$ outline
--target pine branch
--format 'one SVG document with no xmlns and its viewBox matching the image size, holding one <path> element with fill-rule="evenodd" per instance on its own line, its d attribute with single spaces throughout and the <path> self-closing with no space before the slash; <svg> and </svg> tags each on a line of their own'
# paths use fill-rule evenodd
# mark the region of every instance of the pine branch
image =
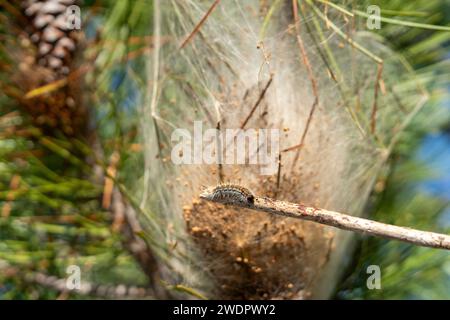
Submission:
<svg viewBox="0 0 450 320">
<path fill-rule="evenodd" d="M 150 282 L 154 296 L 160 299 L 167 299 L 169 296 L 167 291 L 159 285 L 159 282 L 161 277 L 160 272 L 156 258 L 153 252 L 146 242 L 137 235 L 143 231 L 133 209 L 123 198 L 120 192 L 117 188 L 114 188 L 112 196 L 112 202 L 111 211 L 114 217 L 115 216 L 119 215 L 124 217 L 125 223 L 122 225 L 121 232 L 124 237 L 123 243 L 126 249 L 131 253 L 147 276 Z"/>
<path fill-rule="evenodd" d="M 143 229 L 132 206 L 130 205 L 117 186 L 117 182 L 114 177 L 108 174 L 108 170 L 103 164 L 104 154 L 97 135 L 93 132 L 91 144 L 93 159 L 89 159 L 93 162 L 94 181 L 100 182 L 110 178 L 114 186 L 111 193 L 110 205 L 108 209 L 114 221 L 121 221 L 120 226 L 118 231 L 122 234 L 122 243 L 124 247 L 133 257 L 147 277 L 154 297 L 158 299 L 166 299 L 171 298 L 167 290 L 163 286 L 159 285 L 161 277 L 161 271 L 156 256 L 150 247 L 139 235 Z"/>
<path fill-rule="evenodd" d="M 397 240 L 406 242 L 421 246 L 437 248 L 450 250 L 450 236 L 431 232 L 416 230 L 410 228 L 391 225 L 336 212 L 289 202 L 275 200 L 270 198 L 262 197 L 256 197 L 248 190 L 242 187 L 236 186 L 227 186 L 225 185 L 206 189 L 199 197 L 209 201 L 270 213 L 269 214 L 284 216 L 303 220 L 307 220 L 341 229 L 355 232 Z"/>
<path fill-rule="evenodd" d="M 60 292 L 69 293 L 73 293 L 85 296 L 93 296 L 102 298 L 125 299 L 135 299 L 152 298 L 153 289 L 151 289 L 121 284 L 117 285 L 109 285 L 95 284 L 85 281 L 81 281 L 79 289 L 68 289 L 66 279 L 56 277 L 40 272 L 32 272 L 30 271 L 25 273 L 14 267 L 8 267 L 4 269 L 1 269 L 2 275 L 11 278 L 15 277 L 19 274 L 22 274 L 20 278 L 29 283 L 34 283 L 47 288 Z"/>
</svg>

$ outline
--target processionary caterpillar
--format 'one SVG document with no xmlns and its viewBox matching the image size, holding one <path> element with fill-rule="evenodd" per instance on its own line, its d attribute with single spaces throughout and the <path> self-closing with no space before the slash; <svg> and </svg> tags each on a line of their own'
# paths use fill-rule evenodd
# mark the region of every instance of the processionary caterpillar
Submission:
<svg viewBox="0 0 450 320">
<path fill-rule="evenodd" d="M 232 184 L 222 184 L 212 188 L 207 188 L 199 197 L 209 200 L 226 204 L 240 203 L 245 204 L 254 204 L 254 196 L 252 192 L 248 189 L 244 187 L 238 185 Z"/>
</svg>

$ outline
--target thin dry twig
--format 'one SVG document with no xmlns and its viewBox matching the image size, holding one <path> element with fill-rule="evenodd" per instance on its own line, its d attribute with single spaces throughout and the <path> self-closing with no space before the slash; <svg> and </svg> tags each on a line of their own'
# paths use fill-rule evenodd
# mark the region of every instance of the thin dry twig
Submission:
<svg viewBox="0 0 450 320">
<path fill-rule="evenodd" d="M 318 91 L 317 82 L 308 57 L 300 31 L 299 19 L 298 12 L 298 8 L 296 0 L 292 0 L 292 7 L 294 19 L 296 36 L 299 48 L 303 62 L 306 67 L 311 84 L 311 86 L 315 99 L 313 104 L 310 110 L 305 128 L 302 135 L 299 145 L 300 146 L 297 150 L 295 157 L 293 161 L 293 167 L 298 159 L 308 132 L 310 124 L 317 106 L 319 103 L 319 95 Z"/>
<path fill-rule="evenodd" d="M 241 125 L 241 129 L 245 129 L 244 128 L 252 116 L 254 112 L 257 108 L 263 99 L 273 79 L 272 74 L 266 85 L 261 92 L 258 98 L 258 99 L 252 108 L 250 112 L 242 123 Z"/>
<path fill-rule="evenodd" d="M 382 74 L 383 68 L 383 64 L 381 63 L 377 65 L 377 76 L 375 84 L 374 95 L 374 100 L 371 115 L 371 133 L 374 134 L 376 129 L 376 120 L 377 108 L 378 94 L 380 86 L 380 82 Z"/>
<path fill-rule="evenodd" d="M 341 229 L 355 232 L 397 240 L 422 246 L 450 250 L 450 237 L 449 235 L 417 230 L 405 227 L 396 226 L 370 220 L 341 213 L 299 204 L 276 200 L 264 197 L 256 197 L 246 189 L 241 187 L 232 189 L 220 186 L 215 188 L 207 188 L 199 197 L 209 201 L 270 213 L 269 214 L 289 217 L 297 219 L 307 220 Z"/>
<path fill-rule="evenodd" d="M 200 29 L 201 27 L 212 12 L 218 4 L 219 4 L 220 0 L 216 0 L 211 6 L 202 18 L 194 28 L 193 30 L 189 35 L 183 42 L 180 47 L 180 49 L 184 48 L 186 45 L 194 36 Z"/>
<path fill-rule="evenodd" d="M 222 159 L 220 158 L 218 162 L 218 175 L 219 183 L 222 183 L 224 180 L 223 170 Z M 219 151 L 222 147 L 221 144 L 221 140 L 218 138 L 217 137 L 216 141 Z M 221 130 L 221 123 L 219 120 L 217 123 L 216 129 L 220 132 Z M 221 157 L 221 155 L 219 152 L 219 157 Z"/>
</svg>

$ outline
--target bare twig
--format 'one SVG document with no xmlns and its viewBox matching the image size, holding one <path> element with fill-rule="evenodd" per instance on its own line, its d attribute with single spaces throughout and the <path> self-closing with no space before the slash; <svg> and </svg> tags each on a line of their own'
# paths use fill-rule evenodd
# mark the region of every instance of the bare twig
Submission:
<svg viewBox="0 0 450 320">
<path fill-rule="evenodd" d="M 442 234 L 411 229 L 411 228 L 395 226 L 349 215 L 294 203 L 280 201 L 264 197 L 248 196 L 248 192 L 243 192 L 241 196 L 236 194 L 236 187 L 229 195 L 227 190 L 218 190 L 218 188 L 207 188 L 200 196 L 200 198 L 211 201 L 224 204 L 229 204 L 240 207 L 266 212 L 275 215 L 290 217 L 298 219 L 307 220 L 345 230 L 407 242 L 417 245 L 450 250 L 450 236 Z"/>
<path fill-rule="evenodd" d="M 282 168 L 281 161 L 281 152 L 278 157 L 278 162 L 277 179 L 277 186 L 275 194 L 275 196 L 277 195 L 279 190 L 280 190 L 281 174 L 281 166 Z"/>
<path fill-rule="evenodd" d="M 211 6 L 206 13 L 194 28 L 194 29 L 189 35 L 183 42 L 180 46 L 180 49 L 184 48 L 186 45 L 194 36 L 200 29 L 209 16 L 218 4 L 219 4 L 220 0 L 215 0 L 213 4 Z"/>
<path fill-rule="evenodd" d="M 219 183 L 222 183 L 224 180 L 222 160 L 222 156 L 219 151 L 219 158 L 220 156 L 218 163 L 218 173 Z M 218 150 L 221 150 L 222 146 L 221 145 L 221 141 L 218 137 L 216 140 L 218 146 Z M 216 129 L 220 132 L 221 130 L 221 123 L 219 120 L 217 123 Z"/>
<path fill-rule="evenodd" d="M 376 125 L 377 104 L 379 88 L 380 86 L 380 82 L 382 74 L 383 69 L 383 65 L 382 63 L 377 65 L 377 76 L 375 84 L 374 95 L 374 100 L 372 108 L 371 117 L 371 133 L 373 134 L 375 133 Z"/>
<path fill-rule="evenodd" d="M 317 81 L 314 74 L 311 64 L 306 51 L 303 40 L 301 36 L 300 27 L 300 21 L 298 15 L 298 8 L 296 0 L 292 0 L 292 7 L 294 19 L 296 36 L 299 48 L 303 63 L 306 67 L 311 86 L 315 99 L 311 107 L 309 115 L 299 145 L 301 146 L 297 150 L 295 157 L 293 161 L 293 167 L 299 158 L 300 152 L 303 148 L 307 133 L 315 111 L 317 106 L 319 103 L 319 97 Z"/>
<path fill-rule="evenodd" d="M 261 92 L 256 102 L 253 106 L 250 112 L 242 123 L 241 125 L 241 129 L 245 129 L 244 128 L 252 116 L 254 112 L 257 108 L 263 99 L 273 79 L 272 75 L 271 74 L 270 78 Z"/>
</svg>

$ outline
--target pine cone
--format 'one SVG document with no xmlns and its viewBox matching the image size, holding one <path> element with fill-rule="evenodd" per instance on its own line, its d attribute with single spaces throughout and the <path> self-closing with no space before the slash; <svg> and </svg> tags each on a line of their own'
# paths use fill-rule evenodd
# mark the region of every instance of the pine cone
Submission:
<svg viewBox="0 0 450 320">
<path fill-rule="evenodd" d="M 78 0 L 19 0 L 12 3 L 18 11 L 21 11 L 21 16 L 14 15 L 15 19 L 10 19 L 10 27 L 17 32 L 17 40 L 16 47 L 8 51 L 16 62 L 16 70 L 11 70 L 11 83 L 18 88 L 25 99 L 20 99 L 20 106 L 30 117 L 33 124 L 41 129 L 47 135 L 56 135 L 60 132 L 67 136 L 86 136 L 87 112 L 80 99 L 81 83 L 74 60 L 76 51 L 80 44 L 82 33 L 79 29 L 80 25 L 74 24 L 74 17 L 79 13 Z M 29 95 L 33 90 L 45 88 L 36 95 Z M 50 84 L 55 84 L 55 87 L 44 88 Z M 68 80 L 64 82 L 56 82 L 64 79 Z"/>
<path fill-rule="evenodd" d="M 68 15 L 75 14 L 71 7 L 77 4 L 77 0 L 46 0 L 42 1 L 36 0 L 23 1 L 22 6 L 25 14 L 31 22 L 28 32 L 31 34 L 30 40 L 37 46 L 37 60 L 39 65 L 50 68 L 54 71 L 56 77 L 58 78 L 62 75 L 67 75 L 70 70 L 70 66 L 77 43 L 77 31 L 71 23 Z"/>
</svg>

